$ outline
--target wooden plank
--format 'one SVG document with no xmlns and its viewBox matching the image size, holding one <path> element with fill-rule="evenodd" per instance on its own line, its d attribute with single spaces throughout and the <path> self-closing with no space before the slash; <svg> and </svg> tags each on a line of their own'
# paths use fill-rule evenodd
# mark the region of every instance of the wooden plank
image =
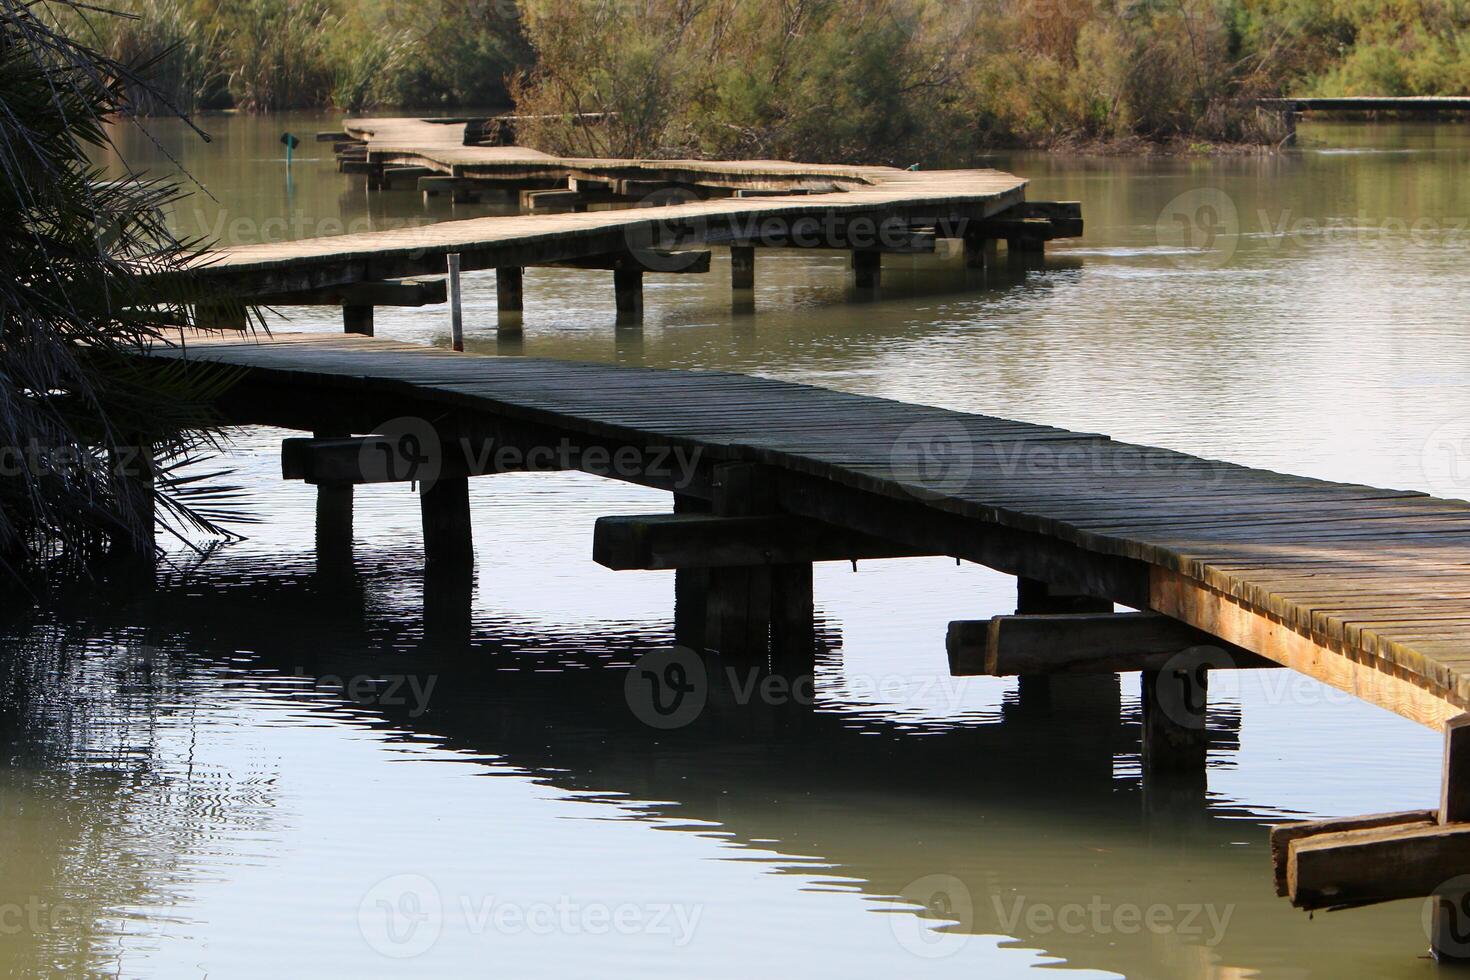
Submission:
<svg viewBox="0 0 1470 980">
<path fill-rule="evenodd" d="M 1309 910 L 1350 908 L 1408 898 L 1420 898 L 1430 895 L 1461 869 L 1470 868 L 1470 825 L 1422 823 L 1324 833 L 1288 842 L 1287 891 L 1293 906 Z"/>
<path fill-rule="evenodd" d="M 1288 896 L 1287 871 L 1289 845 L 1294 841 L 1321 835 L 1350 831 L 1412 825 L 1425 825 L 1438 822 L 1438 811 L 1425 809 L 1285 823 L 1273 826 L 1270 831 L 1270 848 L 1273 864 L 1273 875 L 1277 895 L 1284 897 Z"/>
<path fill-rule="evenodd" d="M 1002 615 L 979 621 L 951 621 L 946 639 L 952 675 L 1090 674 L 1162 669 L 1187 649 L 1210 646 L 1210 667 L 1262 668 L 1280 665 L 1157 613 L 1119 613 Z"/>
</svg>

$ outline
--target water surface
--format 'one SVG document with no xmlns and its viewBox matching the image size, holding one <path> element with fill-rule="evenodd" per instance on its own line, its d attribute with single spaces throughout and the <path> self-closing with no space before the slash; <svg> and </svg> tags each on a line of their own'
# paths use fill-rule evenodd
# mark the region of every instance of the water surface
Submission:
<svg viewBox="0 0 1470 980">
<path fill-rule="evenodd" d="M 202 558 L 175 548 L 152 589 L 143 582 L 31 611 L 0 635 L 0 971 L 128 976 L 529 975 L 639 977 L 661 969 L 694 975 L 1019 976 L 1040 968 L 1140 977 L 1426 975 L 1418 901 L 1308 918 L 1272 894 L 1264 826 L 1282 818 L 1430 806 L 1438 788 L 1438 736 L 1287 672 L 1243 672 L 1213 681 L 1208 805 L 1164 818 L 1146 813 L 1138 778 L 1137 676 L 1124 675 L 1118 700 L 1081 701 L 1057 721 L 1023 709 L 1010 681 L 946 676 L 944 624 L 1012 610 L 1014 580 L 940 558 L 819 566 L 815 586 L 824 643 L 812 706 L 743 704 L 724 691 L 694 726 L 666 733 L 642 725 L 622 698 L 626 665 L 672 640 L 672 576 L 610 572 L 590 562 L 591 523 L 603 514 L 667 511 L 667 495 L 575 474 L 512 475 L 472 483 L 478 569 L 468 641 L 424 628 L 415 494 L 407 487 L 370 487 L 358 493 L 356 589 L 329 589 L 315 572 L 312 490 L 278 480 L 280 430 L 238 431 L 229 461 L 246 490 L 247 538 Z M 852 294 L 842 254 L 760 253 L 753 310 L 732 307 L 723 252 L 709 276 L 649 277 L 643 330 L 615 330 L 610 274 L 529 269 L 522 340 L 497 340 L 492 274 L 466 275 L 466 326 L 470 350 L 668 367 L 721 368 L 1059 425 L 1292 473 L 1469 496 L 1470 316 L 1466 311 L 1470 136 L 1460 125 L 1304 125 L 1302 151 L 1277 156 L 1142 160 L 1005 156 L 986 162 L 1031 177 L 1031 198 L 1082 201 L 1088 234 L 1050 249 L 1045 269 L 968 279 L 956 255 L 888 259 L 877 299 Z M 278 135 L 335 128 L 330 117 L 208 118 L 209 145 L 162 126 L 158 146 L 129 135 L 129 157 L 162 170 L 181 160 L 205 188 L 174 215 L 182 232 L 244 242 L 491 213 L 398 191 L 370 196 L 308 140 L 287 173 Z M 379 336 L 447 346 L 447 311 L 378 310 Z M 277 329 L 339 330 L 335 310 L 291 309 Z"/>
</svg>

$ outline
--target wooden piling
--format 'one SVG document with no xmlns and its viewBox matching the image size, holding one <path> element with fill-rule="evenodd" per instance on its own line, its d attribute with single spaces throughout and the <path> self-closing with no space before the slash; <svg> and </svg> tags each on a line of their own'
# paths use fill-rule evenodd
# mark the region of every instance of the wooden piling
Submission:
<svg viewBox="0 0 1470 980">
<path fill-rule="evenodd" d="M 614 273 L 615 306 L 620 318 L 640 316 L 643 310 L 643 271 L 636 269 L 616 269 Z"/>
<path fill-rule="evenodd" d="M 498 267 L 496 271 L 497 295 L 497 311 L 519 313 L 523 311 L 523 267 Z"/>
<path fill-rule="evenodd" d="M 473 563 L 473 541 L 467 477 L 449 477 L 421 484 L 420 497 L 426 568 L 447 571 L 468 569 Z"/>
<path fill-rule="evenodd" d="M 1040 580 L 1021 576 L 1017 580 L 1016 614 L 1104 613 L 1113 611 L 1113 604 L 1110 600 L 1089 596 L 1065 593 Z M 1030 708 L 1040 710 L 1050 702 L 1052 689 L 1062 683 L 1074 689 L 1091 684 L 1100 689 L 1110 686 L 1116 687 L 1117 680 L 1110 676 L 1100 675 L 1090 678 L 1071 678 L 1061 681 L 1048 674 L 1023 674 L 1018 677 L 1017 695 L 1019 700 Z"/>
<path fill-rule="evenodd" d="M 997 244 L 995 239 L 970 236 L 963 238 L 965 267 L 973 269 L 981 269 L 994 264 L 997 253 Z"/>
<path fill-rule="evenodd" d="M 754 288 L 755 249 L 749 245 L 731 245 L 730 250 L 731 260 L 732 290 L 750 290 Z"/>
<path fill-rule="evenodd" d="M 1141 672 L 1141 696 L 1143 729 L 1142 760 L 1145 773 L 1203 773 L 1207 743 L 1206 708 L 1208 685 L 1208 669 L 1190 665 L 1162 670 Z"/>
<path fill-rule="evenodd" d="M 374 336 L 374 307 L 370 305 L 349 304 L 342 307 L 344 332 L 366 336 Z"/>
<path fill-rule="evenodd" d="M 316 483 L 315 522 L 315 543 L 318 574 L 330 578 L 342 578 L 351 572 L 353 557 L 354 504 L 354 484 L 349 480 L 325 480 Z M 344 430 L 316 430 L 312 438 L 319 440 L 349 438 L 352 434 Z"/>
<path fill-rule="evenodd" d="M 882 252 L 871 249 L 861 249 L 852 251 L 851 263 L 854 274 L 855 286 L 860 289 L 875 289 L 880 285 Z"/>
<path fill-rule="evenodd" d="M 451 308 L 451 333 L 452 349 L 457 352 L 463 352 L 464 346 L 460 275 L 461 259 L 460 253 L 448 253 L 447 258 L 447 265 L 449 285 L 449 296 Z"/>
<path fill-rule="evenodd" d="M 1445 727 L 1441 793 L 1438 823 L 1442 826 L 1470 823 L 1470 714 L 1463 714 L 1448 721 Z M 1433 904 L 1430 920 L 1431 954 L 1437 962 L 1462 966 L 1470 964 L 1470 890 L 1463 887 L 1450 887 L 1445 889 L 1437 889 L 1431 897 Z M 1446 878 L 1453 878 L 1452 870 L 1467 870 L 1446 868 Z"/>
<path fill-rule="evenodd" d="M 707 648 L 706 623 L 709 589 L 709 568 L 686 567 L 675 570 L 675 594 L 674 605 L 675 639 L 677 644 L 702 652 Z M 680 514 L 709 513 L 710 502 L 701 498 L 674 492 L 674 512 Z"/>
</svg>

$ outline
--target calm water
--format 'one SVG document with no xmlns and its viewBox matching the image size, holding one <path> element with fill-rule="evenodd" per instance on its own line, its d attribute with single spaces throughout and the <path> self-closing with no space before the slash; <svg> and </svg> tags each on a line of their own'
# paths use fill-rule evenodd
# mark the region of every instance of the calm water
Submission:
<svg viewBox="0 0 1470 980">
<path fill-rule="evenodd" d="M 1332 815 L 1428 806 L 1437 793 L 1437 736 L 1285 672 L 1245 672 L 1213 681 L 1209 805 L 1168 819 L 1144 816 L 1138 773 L 1136 675 L 1123 676 L 1120 705 L 1078 706 L 1059 727 L 1020 710 L 1010 681 L 946 676 L 944 624 L 1012 610 L 1014 580 L 979 567 L 932 559 L 819 566 L 815 586 L 824 641 L 813 706 L 738 704 L 724 691 L 690 728 L 664 733 L 642 726 L 623 700 L 624 667 L 645 651 L 672 643 L 672 576 L 607 571 L 590 562 L 591 523 L 602 514 L 667 511 L 665 494 L 576 475 L 508 475 L 472 484 L 478 568 L 469 646 L 423 629 L 416 498 L 407 487 L 371 487 L 358 494 L 359 591 L 327 591 L 314 576 L 311 489 L 278 480 L 279 430 L 240 430 L 228 462 L 247 489 L 248 539 L 202 558 L 176 550 L 159 579 L 31 612 L 0 635 L 0 972 L 139 976 L 600 975 L 1018 976 L 1043 968 L 1135 977 L 1429 975 L 1417 901 L 1308 918 L 1272 894 L 1264 826 L 1286 815 Z M 1045 270 L 964 290 L 957 256 L 889 260 L 878 300 L 856 302 L 840 254 L 761 256 L 754 313 L 731 311 L 725 255 L 709 276 L 651 278 L 642 332 L 616 331 L 607 274 L 530 270 L 523 341 L 497 343 L 492 274 L 467 276 L 466 318 L 471 350 L 674 367 L 718 367 L 1077 428 L 1268 468 L 1467 496 L 1470 472 L 1455 463 L 1470 431 L 1470 312 L 1466 311 L 1470 136 L 1462 126 L 1315 125 L 1302 152 L 1274 158 L 1180 160 L 997 158 L 995 164 L 1033 177 L 1032 198 L 1082 200 L 1088 236 L 1050 251 Z M 241 242 L 489 212 L 485 206 L 425 208 L 411 191 L 369 196 L 308 141 L 287 176 L 278 134 L 333 128 L 333 118 L 210 119 L 211 145 L 165 130 L 157 146 L 129 137 L 132 158 L 165 170 L 176 157 L 207 187 L 175 215 L 183 232 Z M 447 345 L 446 310 L 379 310 L 380 336 Z M 331 311 L 291 310 L 287 329 L 340 330 Z"/>
</svg>

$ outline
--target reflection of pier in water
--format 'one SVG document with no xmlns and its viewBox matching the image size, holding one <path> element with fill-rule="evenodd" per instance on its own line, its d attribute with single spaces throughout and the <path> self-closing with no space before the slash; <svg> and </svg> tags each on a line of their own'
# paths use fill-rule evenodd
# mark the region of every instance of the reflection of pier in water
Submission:
<svg viewBox="0 0 1470 980">
<path fill-rule="evenodd" d="M 627 664 L 671 639 L 672 624 L 620 624 L 582 636 L 547 635 L 544 627 L 475 621 L 472 640 L 425 637 L 419 627 L 414 583 L 393 555 L 359 555 L 364 579 L 345 588 L 289 564 L 236 576 L 208 569 L 179 585 L 163 585 L 147 611 L 159 631 L 183 636 L 195 654 L 251 649 L 258 668 L 279 672 L 286 690 L 302 677 L 340 679 L 408 674 L 436 680 L 428 705 L 371 703 L 370 718 L 473 755 L 492 755 L 561 788 L 662 802 L 646 808 L 647 817 L 710 821 L 735 844 L 779 855 L 765 860 L 783 872 L 850 878 L 866 896 L 955 911 L 964 932 L 1006 936 L 1077 966 L 1113 970 L 1132 976 L 1228 976 L 1300 962 L 1303 947 L 1323 946 L 1344 960 L 1384 956 L 1384 935 L 1403 934 L 1412 913 L 1386 906 L 1315 921 L 1283 913 L 1261 870 L 1267 860 L 1263 826 L 1273 818 L 1193 799 L 1150 808 L 1138 779 L 1127 774 L 1140 745 L 1137 712 L 1119 712 L 1118 699 L 1033 708 L 1009 697 L 990 723 L 932 724 L 923 734 L 865 711 L 860 718 L 824 701 L 822 678 L 838 668 L 834 652 L 818 658 L 816 706 L 737 699 L 726 683 L 714 682 L 707 711 L 677 733 L 655 731 L 637 718 L 623 695 Z M 1217 706 L 1210 715 L 1214 760 L 1235 748 L 1239 715 Z M 1174 928 L 1155 931 L 1126 919 L 1130 907 L 1166 909 Z M 312 699 L 330 715 L 335 698 Z M 822 633 L 829 646 L 837 635 L 828 623 Z"/>
</svg>

